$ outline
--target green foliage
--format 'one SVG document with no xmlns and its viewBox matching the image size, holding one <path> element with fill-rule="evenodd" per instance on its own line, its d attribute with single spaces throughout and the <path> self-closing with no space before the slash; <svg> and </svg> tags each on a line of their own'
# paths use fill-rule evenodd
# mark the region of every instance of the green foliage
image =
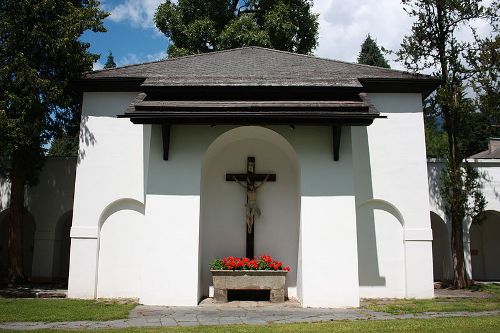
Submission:
<svg viewBox="0 0 500 333">
<path fill-rule="evenodd" d="M 405 37 L 397 54 L 398 60 L 411 70 L 434 70 L 435 75 L 441 79 L 442 83 L 433 97 L 433 109 L 427 116 L 433 116 L 444 120 L 444 127 L 448 144 L 446 157 L 447 165 L 443 173 L 443 184 L 440 190 L 444 203 L 446 213 L 452 224 L 451 238 L 454 261 L 454 273 L 453 286 L 460 288 L 466 287 L 470 282 L 466 276 L 463 252 L 463 224 L 466 217 L 477 219 L 485 205 L 485 200 L 481 193 L 479 175 L 464 160 L 478 144 L 472 142 L 483 135 L 477 130 L 488 125 L 480 122 L 488 117 L 478 117 L 475 104 L 464 96 L 465 87 L 476 85 L 485 91 L 489 89 L 486 81 L 477 78 L 488 77 L 497 72 L 498 66 L 490 64 L 495 60 L 488 40 L 479 40 L 472 22 L 481 20 L 492 25 L 495 31 L 498 31 L 498 14 L 499 5 L 497 1 L 493 1 L 488 8 L 484 7 L 482 0 L 403 0 L 406 12 L 414 19 L 411 34 Z M 468 29 L 476 38 L 475 42 L 457 38 L 458 34 Z"/>
<path fill-rule="evenodd" d="M 448 149 L 448 140 L 446 132 L 444 131 L 436 124 L 435 119 L 430 119 L 425 121 L 425 137 L 426 145 L 427 157 L 438 158 L 443 158 L 446 156 Z"/>
<path fill-rule="evenodd" d="M 62 136 L 54 139 L 49 150 L 48 155 L 53 156 L 77 156 L 78 152 L 78 135 L 74 135 L 72 136 Z"/>
<path fill-rule="evenodd" d="M 109 52 L 106 63 L 105 62 L 104 69 L 116 68 L 116 64 L 114 60 L 114 57 L 111 51 L 109 51 Z"/>
<path fill-rule="evenodd" d="M 84 72 L 91 70 L 92 65 L 98 56 L 88 52 L 89 44 L 81 42 L 79 38 L 85 30 L 105 31 L 101 21 L 108 15 L 99 9 L 99 1 L 92 0 L 69 1 L 65 0 L 1 0 L 0 5 L 0 145 L 3 154 L 19 162 L 14 165 L 21 169 L 30 184 L 35 181 L 47 145 L 61 128 L 67 125 L 66 121 L 73 118 L 71 114 L 78 103 L 78 95 L 71 90 L 70 82 L 81 77 Z M 11 171 L 11 164 L 3 164 L 0 168 L 9 175 Z"/>
<path fill-rule="evenodd" d="M 259 46 L 306 54 L 310 53 L 317 46 L 318 30 L 317 16 L 311 12 L 312 0 L 250 0 L 246 1 L 230 0 L 180 0 L 176 3 L 168 0 L 158 7 L 155 16 L 156 26 L 170 39 L 171 44 L 168 50 L 169 57 L 175 57 L 245 46 Z"/>
<path fill-rule="evenodd" d="M 375 40 L 374 41 L 369 34 L 361 46 L 361 50 L 359 54 L 357 59 L 358 63 L 368 65 L 381 67 L 390 68 L 389 64 L 382 54 L 382 53 Z"/>
<path fill-rule="evenodd" d="M 213 260 L 210 264 L 210 269 L 215 270 L 222 270 L 226 269 L 222 259 L 220 258 Z"/>
<path fill-rule="evenodd" d="M 499 78 L 500 68 L 500 36 L 498 33 L 498 26 L 494 26 L 496 35 L 490 38 L 486 38 L 478 42 L 478 48 L 469 50 L 467 59 L 472 68 L 473 79 L 472 86 L 478 97 L 476 101 L 477 107 L 486 118 L 486 122 L 497 126 L 491 128 L 493 132 L 488 135 L 498 137 L 500 134 L 500 103 L 500 82 Z"/>
<path fill-rule="evenodd" d="M 105 301 L 66 299 L 0 299 L 0 322 L 11 322 L 15 321 L 32 322 L 49 322 L 72 321 L 82 321 L 86 320 L 97 321 L 121 319 L 127 318 L 130 310 L 137 305 L 131 301 L 127 302 Z"/>
</svg>

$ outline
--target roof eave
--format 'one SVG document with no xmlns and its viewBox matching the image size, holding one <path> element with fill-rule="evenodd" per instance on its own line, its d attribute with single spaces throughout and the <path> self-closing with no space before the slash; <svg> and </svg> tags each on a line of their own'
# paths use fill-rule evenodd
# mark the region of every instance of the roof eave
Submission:
<svg viewBox="0 0 500 333">
<path fill-rule="evenodd" d="M 142 91 L 141 85 L 145 81 L 146 77 L 106 77 L 104 78 L 84 78 L 73 82 L 73 86 L 79 91 L 84 92 L 132 92 Z"/>
<path fill-rule="evenodd" d="M 421 93 L 423 99 L 427 98 L 431 93 L 441 85 L 442 81 L 437 78 L 427 76 L 427 77 L 408 79 L 378 78 L 359 78 L 360 82 L 368 93 Z"/>
</svg>

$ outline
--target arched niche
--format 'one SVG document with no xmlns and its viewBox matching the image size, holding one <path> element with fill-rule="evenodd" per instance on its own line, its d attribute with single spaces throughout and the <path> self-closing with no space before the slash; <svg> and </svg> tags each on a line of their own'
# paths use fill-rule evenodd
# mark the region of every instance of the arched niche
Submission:
<svg viewBox="0 0 500 333">
<path fill-rule="evenodd" d="M 54 280 L 67 283 L 69 272 L 70 248 L 71 239 L 70 238 L 70 231 L 72 223 L 73 210 L 70 210 L 61 215 L 56 225 L 54 236 L 53 265 L 53 276 Z"/>
<path fill-rule="evenodd" d="M 300 174 L 299 162 L 294 149 L 287 140 L 277 133 L 267 128 L 252 126 L 246 126 L 227 131 L 211 143 L 204 156 L 201 173 L 200 244 L 200 296 L 208 296 L 212 281 L 208 264 L 215 258 L 230 256 L 245 257 L 246 233 L 245 214 L 246 190 L 235 182 L 225 182 L 225 173 L 245 173 L 248 155 L 256 158 L 256 173 L 275 173 L 277 177 L 276 182 L 268 182 L 258 189 L 257 200 L 263 215 L 255 221 L 255 255 L 268 254 L 282 261 L 292 269 L 287 278 L 289 296 L 297 296 L 297 285 L 300 208 L 299 182 Z"/>
<path fill-rule="evenodd" d="M 470 237 L 470 249 L 472 265 L 472 276 L 473 280 L 498 281 L 500 277 L 500 212 L 492 210 L 488 210 L 483 213 L 484 215 L 482 221 L 477 224 L 472 224 L 469 231 Z"/>
<path fill-rule="evenodd" d="M 434 281 L 445 281 L 452 278 L 451 255 L 451 241 L 449 232 L 445 222 L 436 212 L 430 212 L 431 225 L 433 238 L 432 245 L 433 263 Z"/>
<path fill-rule="evenodd" d="M 360 297 L 372 298 L 387 297 L 405 297 L 405 282 L 404 231 L 404 220 L 402 214 L 392 203 L 379 199 L 372 199 L 359 204 L 356 209 L 358 250 L 358 266 L 360 289 Z"/>
<path fill-rule="evenodd" d="M 36 226 L 35 220 L 31 213 L 24 209 L 24 212 L 22 226 L 23 240 L 22 238 L 23 246 L 23 273 L 26 279 L 31 278 L 32 272 L 34 241 L 34 237 Z M 0 212 L 0 271 L 1 279 L 5 279 L 6 277 L 8 265 L 8 238 L 9 218 L 10 208 Z"/>
<path fill-rule="evenodd" d="M 100 298 L 123 297 L 139 297 L 141 285 L 142 256 L 141 245 L 144 226 L 142 222 L 144 215 L 144 205 L 136 200 L 126 198 L 115 201 L 106 207 L 101 214 L 99 222 L 99 237 L 98 262 L 96 282 L 96 296 Z"/>
</svg>

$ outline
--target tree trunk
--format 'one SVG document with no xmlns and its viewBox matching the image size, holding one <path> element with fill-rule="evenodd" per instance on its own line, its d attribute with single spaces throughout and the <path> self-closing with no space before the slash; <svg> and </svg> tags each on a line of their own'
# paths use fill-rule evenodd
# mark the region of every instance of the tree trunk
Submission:
<svg viewBox="0 0 500 333">
<path fill-rule="evenodd" d="M 8 283 L 11 285 L 15 285 L 24 279 L 23 268 L 23 219 L 24 213 L 25 191 L 26 175 L 19 161 L 19 158 L 14 157 L 13 163 L 13 167 L 10 179 L 11 183 L 11 193 L 9 217 L 8 238 L 8 256 L 9 260 L 8 269 Z"/>
<path fill-rule="evenodd" d="M 454 272 L 452 284 L 454 288 L 462 289 L 470 286 L 470 279 L 467 277 L 464 263 L 465 261 L 464 255 L 463 236 L 463 219 L 458 220 L 456 217 L 452 217 L 452 231 L 451 235 L 452 251 Z"/>
</svg>

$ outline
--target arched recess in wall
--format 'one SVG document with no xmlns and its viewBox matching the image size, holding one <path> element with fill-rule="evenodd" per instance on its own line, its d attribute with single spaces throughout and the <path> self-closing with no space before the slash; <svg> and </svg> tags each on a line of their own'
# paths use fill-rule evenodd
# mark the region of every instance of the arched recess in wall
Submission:
<svg viewBox="0 0 500 333">
<path fill-rule="evenodd" d="M 449 232 L 445 222 L 437 213 L 431 211 L 430 213 L 432 233 L 433 238 L 432 245 L 433 263 L 434 281 L 440 281 L 447 280 L 452 278 L 451 256 L 450 243 L 451 241 Z"/>
<path fill-rule="evenodd" d="M 472 266 L 472 278 L 475 280 L 496 281 L 500 280 L 500 212 L 492 210 L 488 210 L 483 213 L 484 217 L 480 223 L 471 225 L 469 233 L 470 235 L 470 247 Z"/>
<path fill-rule="evenodd" d="M 141 272 L 142 248 L 141 243 L 143 240 L 143 222 L 145 207 L 142 203 L 134 199 L 124 198 L 113 202 L 106 207 L 101 214 L 99 221 L 98 260 L 96 282 L 96 296 L 105 298 L 114 297 L 139 297 L 141 278 Z"/>
<path fill-rule="evenodd" d="M 246 232 L 245 215 L 246 189 L 235 182 L 225 180 L 225 173 L 245 173 L 247 166 L 247 156 L 255 157 L 257 173 L 276 173 L 276 182 L 268 182 L 258 189 L 257 200 L 262 213 L 255 223 L 255 255 L 267 253 L 279 259 L 291 267 L 287 280 L 289 296 L 297 296 L 300 288 L 300 269 L 298 265 L 300 209 L 300 168 L 297 156 L 292 146 L 284 137 L 272 130 L 263 127 L 247 126 L 229 130 L 212 142 L 204 156 L 201 173 L 200 230 L 200 296 L 208 296 L 212 280 L 208 267 L 213 258 L 229 256 L 245 256 Z"/>
<path fill-rule="evenodd" d="M 34 236 L 36 228 L 35 220 L 31 213 L 26 210 L 25 209 L 23 219 L 23 273 L 27 279 L 31 277 L 33 260 L 34 240 Z M 8 233 L 9 221 L 8 217 L 10 210 L 10 208 L 0 212 L 0 273 L 1 279 L 6 277 L 8 261 Z"/>
<path fill-rule="evenodd" d="M 357 206 L 358 265 L 360 288 L 360 297 L 372 298 L 383 297 L 405 297 L 405 278 L 404 219 L 399 209 L 388 201 L 377 199 L 370 199 Z"/>
<path fill-rule="evenodd" d="M 70 236 L 70 232 L 72 221 L 73 211 L 70 210 L 61 215 L 56 225 L 54 237 L 53 264 L 53 277 L 55 281 L 67 282 L 69 271 L 70 249 L 70 245 L 71 241 Z"/>
</svg>

